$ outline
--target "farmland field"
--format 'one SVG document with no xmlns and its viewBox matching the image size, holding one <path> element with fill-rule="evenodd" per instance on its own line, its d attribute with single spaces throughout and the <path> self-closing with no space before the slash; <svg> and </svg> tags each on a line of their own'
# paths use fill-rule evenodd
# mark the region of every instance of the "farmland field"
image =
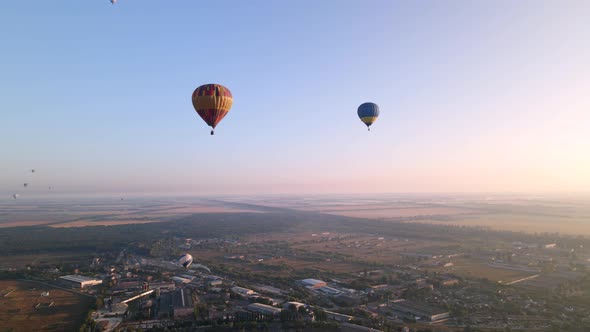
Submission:
<svg viewBox="0 0 590 332">
<path fill-rule="evenodd" d="M 472 196 L 459 197 L 449 196 L 412 196 L 378 195 L 374 197 L 351 196 L 227 197 L 215 199 L 195 198 L 160 199 L 156 198 L 126 198 L 122 201 L 118 197 L 95 199 L 28 200 L 24 199 L 0 202 L 0 227 L 47 225 L 57 227 L 108 226 L 127 224 L 136 224 L 171 221 L 196 214 L 223 213 L 301 212 L 310 214 L 337 216 L 384 221 L 433 223 L 485 227 L 501 230 L 532 232 L 558 232 L 567 234 L 590 235 L 590 199 L 559 197 L 542 198 L 538 197 L 500 196 L 496 197 Z"/>
<path fill-rule="evenodd" d="M 190 202 L 177 202 L 173 201 L 165 202 L 155 200 L 147 202 L 139 199 L 118 201 L 110 200 L 100 200 L 96 202 L 80 201 L 40 202 L 20 200 L 0 203 L 0 227 L 36 226 L 45 225 L 58 227 L 110 226 L 128 224 L 138 224 L 169 221 L 179 217 L 202 213 L 218 213 L 261 212 L 254 209 L 237 208 L 214 202 L 203 202 L 198 199 Z"/>
<path fill-rule="evenodd" d="M 87 310 L 94 300 L 74 293 L 33 282 L 9 280 L 2 280 L 0 284 L 0 298 L 0 331 L 75 331 L 84 318 Z M 41 296 L 44 291 L 49 291 L 48 296 Z"/>
<path fill-rule="evenodd" d="M 453 261 L 454 262 L 454 266 L 450 268 L 435 268 L 431 271 L 444 272 L 450 272 L 459 276 L 471 278 L 484 278 L 496 282 L 508 283 L 517 280 L 537 274 L 537 273 L 506 269 L 491 266 L 481 261 L 474 261 L 467 259 L 458 259 Z"/>
</svg>

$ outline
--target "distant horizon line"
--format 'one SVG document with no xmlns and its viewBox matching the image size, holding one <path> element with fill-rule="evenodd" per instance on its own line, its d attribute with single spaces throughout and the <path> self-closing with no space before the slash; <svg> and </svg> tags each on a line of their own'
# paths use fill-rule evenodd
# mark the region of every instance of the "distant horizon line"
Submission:
<svg viewBox="0 0 590 332">
<path fill-rule="evenodd" d="M 186 193 L 140 193 L 136 192 L 122 193 L 103 192 L 97 193 L 80 192 L 54 193 L 38 193 L 33 192 L 28 195 L 19 191 L 19 198 L 15 200 L 11 197 L 13 193 L 6 192 L 6 200 L 12 200 L 14 201 L 25 200 L 29 197 L 34 199 L 69 198 L 115 198 L 119 199 L 140 198 L 217 198 L 248 197 L 301 197 L 305 196 L 312 197 L 337 197 L 354 196 L 358 197 L 379 196 L 397 196 L 401 197 L 408 196 L 412 197 L 453 196 L 506 196 L 586 196 L 590 197 L 590 191 L 562 191 L 455 191 L 444 191 L 389 192 L 333 193 L 233 193 L 206 194 Z"/>
</svg>

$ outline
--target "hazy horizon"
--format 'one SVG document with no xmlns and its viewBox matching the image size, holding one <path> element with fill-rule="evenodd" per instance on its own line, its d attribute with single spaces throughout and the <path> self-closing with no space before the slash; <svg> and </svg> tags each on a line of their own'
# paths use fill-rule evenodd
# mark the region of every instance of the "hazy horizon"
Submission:
<svg viewBox="0 0 590 332">
<path fill-rule="evenodd" d="M 424 191 L 406 192 L 308 192 L 246 193 L 235 192 L 227 193 L 210 193 L 198 194 L 187 192 L 147 192 L 143 191 L 117 192 L 78 192 L 74 191 L 62 192 L 24 191 L 25 196 L 20 196 L 15 200 L 6 192 L 6 198 L 0 200 L 23 204 L 26 198 L 33 200 L 57 200 L 77 198 L 84 199 L 88 198 L 109 199 L 131 199 L 135 198 L 166 199 L 171 198 L 188 199 L 192 198 L 199 199 L 232 198 L 263 198 L 267 197 L 279 199 L 292 197 L 299 198 L 320 198 L 324 197 L 329 198 L 345 197 L 364 198 L 431 198 L 442 197 L 446 198 L 457 197 L 468 199 L 486 199 L 490 200 L 503 199 L 518 199 L 531 200 L 544 199 L 583 200 L 590 199 L 590 192 L 584 191 L 568 191 L 508 192 L 442 192 L 428 192 Z"/>
</svg>

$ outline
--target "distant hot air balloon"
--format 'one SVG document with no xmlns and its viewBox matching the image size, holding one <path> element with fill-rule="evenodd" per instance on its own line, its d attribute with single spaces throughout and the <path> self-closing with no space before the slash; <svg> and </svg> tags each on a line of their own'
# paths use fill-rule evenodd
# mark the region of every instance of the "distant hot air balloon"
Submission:
<svg viewBox="0 0 590 332">
<path fill-rule="evenodd" d="M 370 130 L 370 126 L 376 121 L 379 115 L 379 107 L 377 104 L 370 102 L 369 102 L 361 104 L 358 108 L 358 115 L 362 122 L 366 124 L 368 129 L 369 130 Z"/>
<path fill-rule="evenodd" d="M 217 125 L 226 115 L 229 111 L 233 103 L 233 98 L 229 89 L 219 84 L 206 84 L 197 88 L 192 95 L 192 102 L 196 111 L 207 124 L 213 128 L 210 135 L 214 135 L 214 130 Z"/>
<path fill-rule="evenodd" d="M 110 0 L 111 4 L 116 4 L 117 0 Z"/>
<path fill-rule="evenodd" d="M 34 173 L 35 171 L 35 169 L 31 169 L 31 173 Z"/>
<path fill-rule="evenodd" d="M 23 185 L 26 189 L 28 187 L 28 183 L 24 183 Z"/>
<path fill-rule="evenodd" d="M 188 267 L 192 264 L 193 260 L 193 256 L 187 253 L 183 255 L 182 255 L 179 260 L 178 263 L 184 267 L 184 268 L 188 269 Z"/>
</svg>

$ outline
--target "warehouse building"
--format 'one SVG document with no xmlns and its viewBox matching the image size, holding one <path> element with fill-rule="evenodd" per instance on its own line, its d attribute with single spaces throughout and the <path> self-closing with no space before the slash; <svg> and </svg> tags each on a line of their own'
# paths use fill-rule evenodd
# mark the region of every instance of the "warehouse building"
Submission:
<svg viewBox="0 0 590 332">
<path fill-rule="evenodd" d="M 283 305 L 283 309 L 288 310 L 293 306 L 295 307 L 295 310 L 299 310 L 300 307 L 304 307 L 307 306 L 303 303 L 297 302 L 290 301 L 292 302 L 285 302 Z"/>
<path fill-rule="evenodd" d="M 303 279 L 302 281 L 301 279 L 301 284 L 306 287 L 317 289 L 317 288 L 326 287 L 327 285 L 328 284 L 324 281 L 315 279 Z"/>
<path fill-rule="evenodd" d="M 257 293 L 252 290 L 237 286 L 235 286 L 231 288 L 231 291 L 237 294 L 245 296 L 252 295 Z"/>
<path fill-rule="evenodd" d="M 273 316 L 279 315 L 282 309 L 258 303 L 253 303 L 248 305 L 246 308 L 249 311 L 254 312 L 266 315 Z"/>
<path fill-rule="evenodd" d="M 420 319 L 432 322 L 450 318 L 450 313 L 442 309 L 435 308 L 430 306 L 403 299 L 399 299 L 401 300 L 396 300 L 390 303 L 389 307 L 395 310 L 403 313 L 408 314 Z"/>
<path fill-rule="evenodd" d="M 317 288 L 317 290 L 327 295 L 334 296 L 338 295 L 342 293 L 340 290 L 331 287 L 323 286 L 325 287 L 321 287 Z"/>
<path fill-rule="evenodd" d="M 342 314 L 330 311 L 325 311 L 328 319 L 333 320 L 340 322 L 348 322 L 352 320 L 353 316 Z"/>
<path fill-rule="evenodd" d="M 192 317 L 194 308 L 193 307 L 193 303 L 190 289 L 181 288 L 174 291 L 166 293 L 161 295 L 160 300 L 160 305 L 159 318 L 170 318 L 174 317 L 176 319 L 187 319 Z"/>
<path fill-rule="evenodd" d="M 78 275 L 66 275 L 59 278 L 61 283 L 69 287 L 74 288 L 83 288 L 97 285 L 102 284 L 102 280 Z"/>
</svg>

